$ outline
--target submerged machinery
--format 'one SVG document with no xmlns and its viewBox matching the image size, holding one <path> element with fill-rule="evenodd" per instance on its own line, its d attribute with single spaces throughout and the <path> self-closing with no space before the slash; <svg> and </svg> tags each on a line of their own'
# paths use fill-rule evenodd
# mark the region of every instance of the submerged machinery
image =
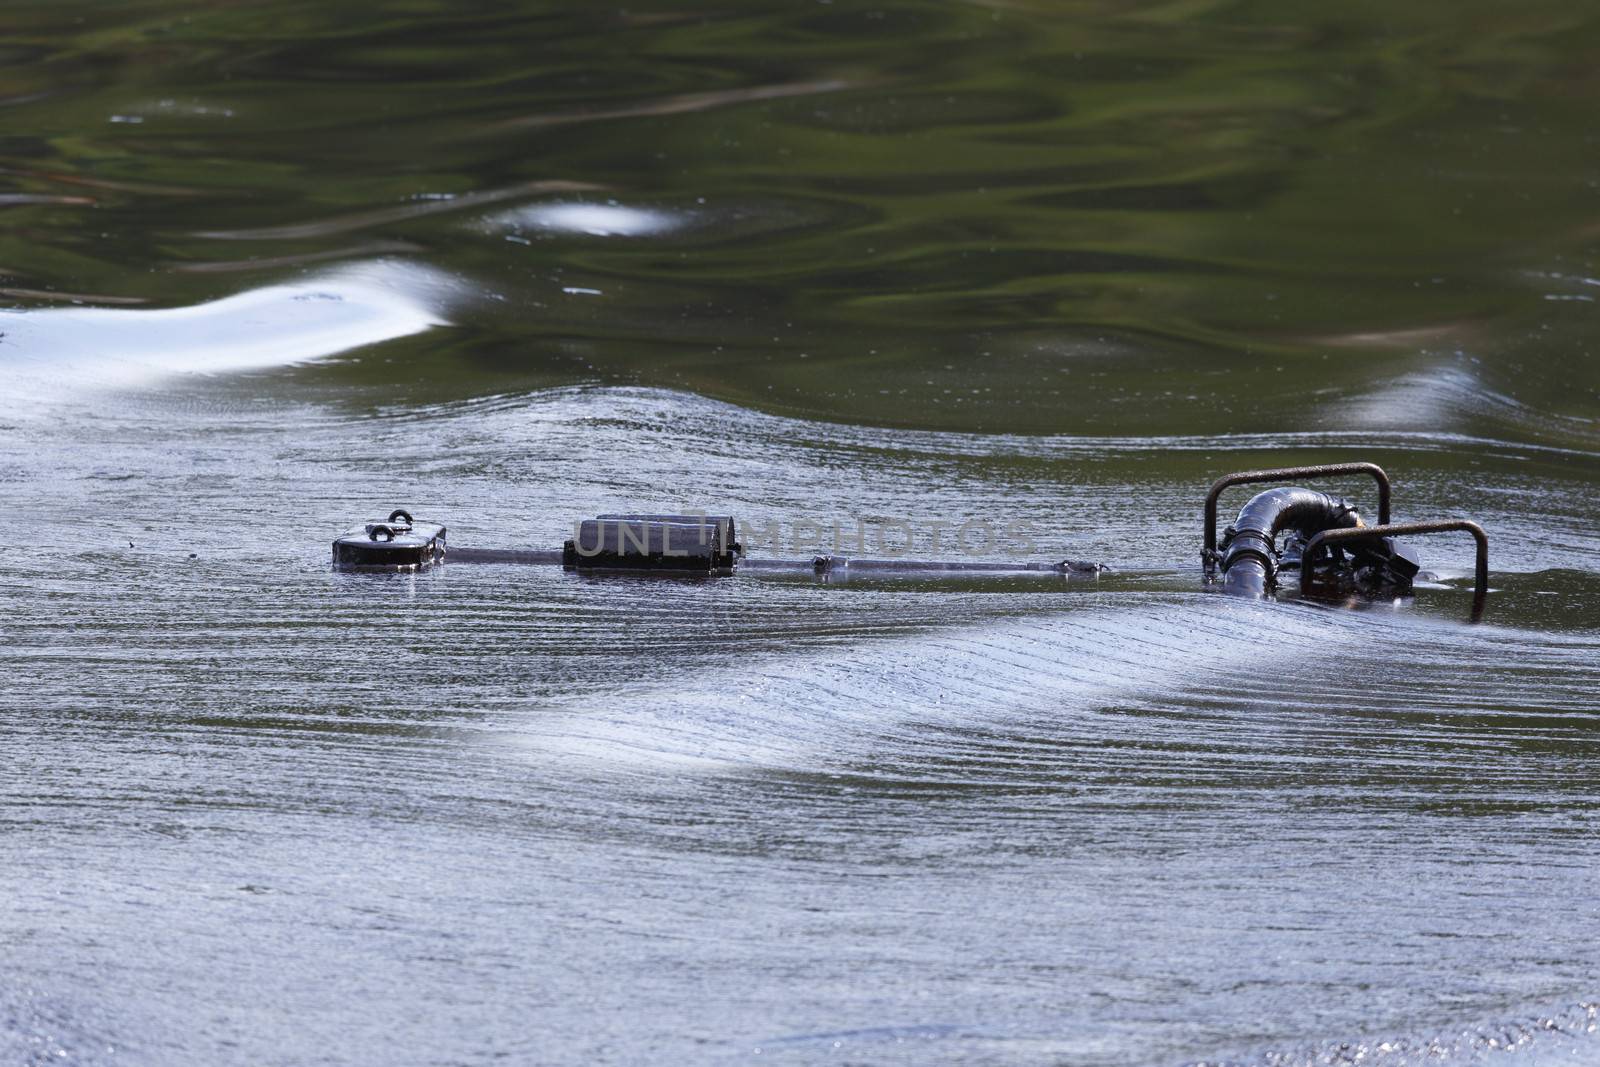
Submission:
<svg viewBox="0 0 1600 1067">
<path fill-rule="evenodd" d="M 1415 550 L 1400 537 L 1455 531 L 1470 533 L 1476 544 L 1473 620 L 1482 618 L 1488 583 L 1488 544 L 1484 529 L 1469 520 L 1440 520 L 1396 524 L 1391 522 L 1392 484 L 1384 471 L 1373 463 L 1349 463 L 1236 472 L 1214 482 L 1205 499 L 1202 560 L 1206 581 L 1229 593 L 1257 598 L 1280 592 L 1296 592 L 1301 596 L 1335 600 L 1393 597 L 1410 593 L 1421 566 Z M 1218 501 L 1223 491 L 1236 485 L 1280 483 L 1345 475 L 1369 475 L 1378 486 L 1378 524 L 1368 526 L 1353 505 L 1325 493 L 1299 487 L 1282 486 L 1257 493 L 1243 507 L 1218 544 L 1216 529 Z M 1284 589 L 1284 574 L 1294 575 Z"/>
<path fill-rule="evenodd" d="M 1449 531 L 1468 532 L 1477 542 L 1472 619 L 1481 618 L 1488 588 L 1487 538 L 1480 525 L 1464 520 L 1392 523 L 1390 479 L 1373 463 L 1347 463 L 1236 472 L 1214 482 L 1205 498 L 1202 560 L 1205 584 L 1229 594 L 1256 598 L 1285 595 L 1340 602 L 1393 598 L 1409 594 L 1421 568 L 1417 553 L 1402 537 Z M 745 573 L 811 573 L 836 580 L 850 573 L 920 575 L 1029 574 L 1075 578 L 1092 577 L 1109 568 L 1075 559 L 1057 562 L 872 560 L 821 554 L 805 560 L 752 559 L 746 556 L 732 516 L 645 514 L 606 514 L 580 522 L 561 549 L 449 548 L 443 524 L 416 521 L 405 509 L 395 509 L 386 520 L 356 526 L 332 542 L 336 569 L 366 571 L 417 571 L 442 562 L 548 564 L 583 573 L 653 573 L 686 577 L 714 577 Z M 1328 493 L 1285 483 L 1352 475 L 1370 476 L 1378 486 L 1377 523 L 1369 526 L 1355 506 Z M 1217 509 L 1224 490 L 1246 484 L 1276 484 L 1251 496 L 1218 540 Z"/>
</svg>

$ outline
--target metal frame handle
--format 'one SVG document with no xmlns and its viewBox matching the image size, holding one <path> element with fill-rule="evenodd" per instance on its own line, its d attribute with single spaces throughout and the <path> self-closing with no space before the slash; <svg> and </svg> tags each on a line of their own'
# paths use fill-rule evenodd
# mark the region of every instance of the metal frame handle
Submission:
<svg viewBox="0 0 1600 1067">
<path fill-rule="evenodd" d="M 1443 520 L 1441 521 L 1383 524 L 1372 527 L 1324 530 L 1314 535 L 1307 544 L 1302 555 L 1300 581 L 1302 596 L 1308 591 L 1312 573 L 1312 565 L 1316 552 L 1326 544 L 1394 536 L 1400 536 L 1439 532 L 1463 531 L 1472 535 L 1476 541 L 1475 586 L 1471 622 L 1481 621 L 1484 609 L 1488 585 L 1488 542 L 1486 533 L 1480 525 L 1468 520 Z"/>
<path fill-rule="evenodd" d="M 1357 462 L 1248 471 L 1226 475 L 1213 483 L 1206 497 L 1204 512 L 1204 536 L 1205 558 L 1209 560 L 1216 549 L 1217 506 L 1220 495 L 1227 488 L 1238 485 L 1268 482 L 1290 481 L 1305 478 L 1360 474 L 1370 475 L 1378 483 L 1378 520 L 1380 524 L 1388 524 L 1391 516 L 1391 485 L 1387 475 L 1378 465 L 1367 462 Z"/>
</svg>

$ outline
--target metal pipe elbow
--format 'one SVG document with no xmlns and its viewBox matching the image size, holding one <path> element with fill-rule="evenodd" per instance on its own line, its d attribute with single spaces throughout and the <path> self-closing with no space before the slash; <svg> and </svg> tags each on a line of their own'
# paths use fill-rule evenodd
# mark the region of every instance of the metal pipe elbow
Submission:
<svg viewBox="0 0 1600 1067">
<path fill-rule="evenodd" d="M 1324 530 L 1349 528 L 1363 525 L 1359 513 L 1343 500 L 1321 492 L 1297 487 L 1280 487 L 1259 492 L 1245 504 L 1226 536 L 1220 565 L 1225 591 L 1247 596 L 1263 596 L 1274 585 L 1277 568 L 1276 537 L 1282 530 L 1292 528 L 1308 538 Z"/>
</svg>

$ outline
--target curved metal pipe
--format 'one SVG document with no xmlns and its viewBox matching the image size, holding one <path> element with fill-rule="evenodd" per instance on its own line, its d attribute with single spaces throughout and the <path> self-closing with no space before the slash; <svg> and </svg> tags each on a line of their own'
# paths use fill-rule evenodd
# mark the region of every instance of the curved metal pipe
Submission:
<svg viewBox="0 0 1600 1067">
<path fill-rule="evenodd" d="M 1357 529 L 1326 529 L 1312 536 L 1303 551 L 1301 573 L 1301 591 L 1304 595 L 1308 591 L 1312 568 L 1311 564 L 1316 553 L 1327 544 L 1386 537 L 1439 532 L 1464 531 L 1472 535 L 1476 541 L 1475 584 L 1471 621 L 1480 621 L 1483 615 L 1488 585 L 1488 545 L 1486 533 L 1480 525 L 1468 520 L 1444 520 L 1440 521 L 1387 524 Z"/>
<path fill-rule="evenodd" d="M 1388 476 L 1378 465 L 1368 462 L 1356 462 L 1247 471 L 1226 475 L 1213 483 L 1206 497 L 1204 511 L 1204 549 L 1203 558 L 1209 574 L 1215 559 L 1218 498 L 1225 489 L 1237 485 L 1356 474 L 1370 475 L 1378 484 L 1378 520 L 1380 524 L 1388 524 L 1391 516 L 1391 486 Z"/>
<path fill-rule="evenodd" d="M 1221 561 L 1225 591 L 1237 595 L 1263 597 L 1272 584 L 1276 570 L 1275 538 L 1284 528 L 1293 528 L 1308 537 L 1319 532 L 1360 526 L 1361 521 L 1355 509 L 1341 500 L 1324 493 L 1297 487 L 1266 490 L 1256 495 L 1240 511 Z"/>
</svg>

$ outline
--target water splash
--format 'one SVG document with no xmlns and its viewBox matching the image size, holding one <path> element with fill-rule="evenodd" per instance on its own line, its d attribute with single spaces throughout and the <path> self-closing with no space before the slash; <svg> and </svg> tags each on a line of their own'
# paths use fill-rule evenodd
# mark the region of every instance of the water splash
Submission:
<svg viewBox="0 0 1600 1067">
<path fill-rule="evenodd" d="M 30 400 L 92 389 L 139 386 L 173 376 L 251 371 L 310 361 L 447 324 L 445 313 L 454 298 L 454 286 L 442 272 L 398 261 L 381 260 L 286 284 L 267 286 L 197 305 L 163 309 L 76 307 L 0 311 L 0 368 Z"/>
</svg>

